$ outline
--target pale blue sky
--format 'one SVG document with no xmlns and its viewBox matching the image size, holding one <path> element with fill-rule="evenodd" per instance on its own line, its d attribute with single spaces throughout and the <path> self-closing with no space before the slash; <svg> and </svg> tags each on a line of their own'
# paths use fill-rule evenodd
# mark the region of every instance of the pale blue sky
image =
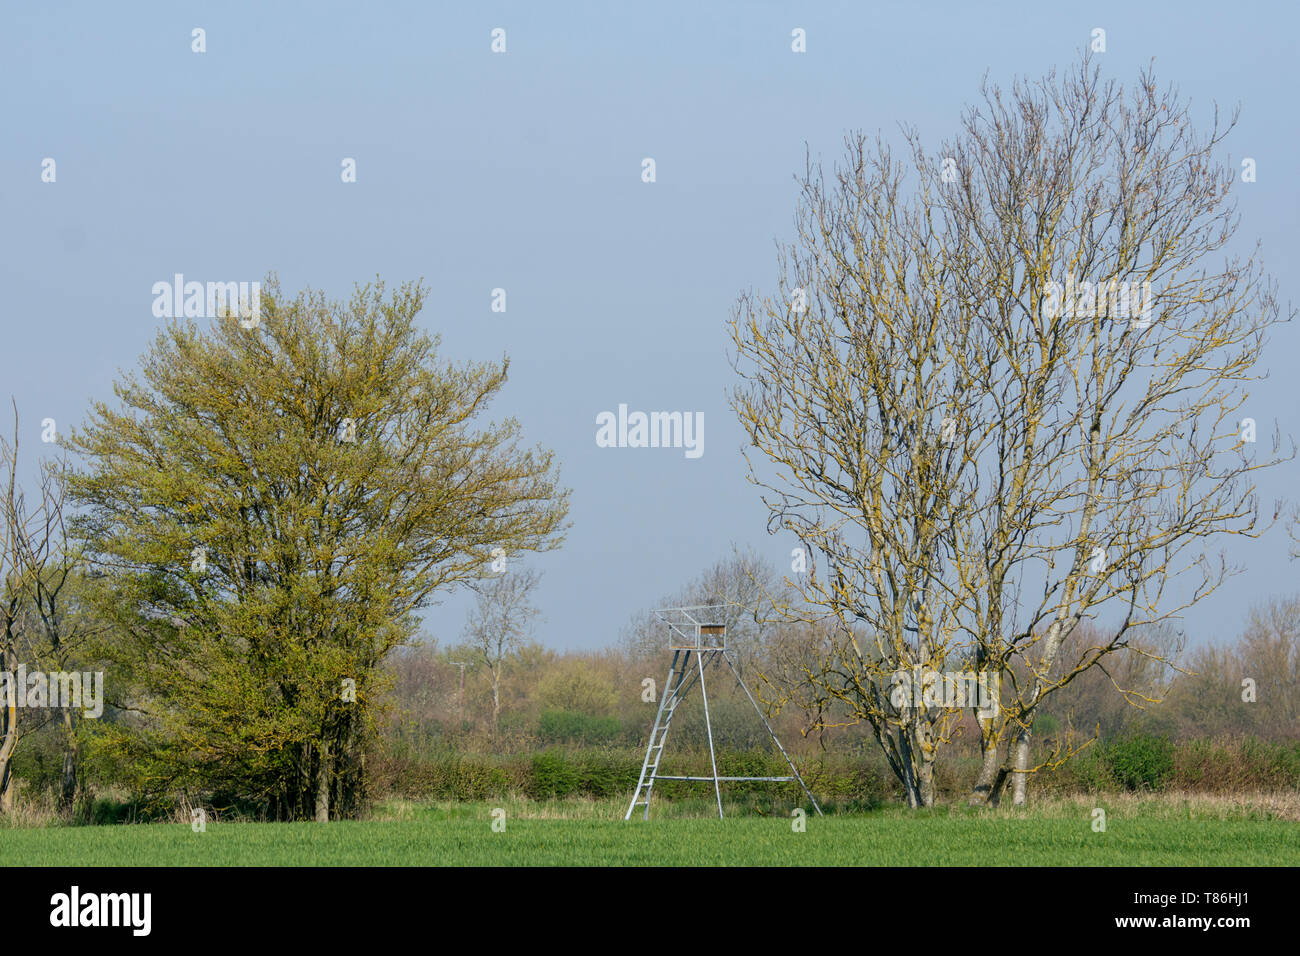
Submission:
<svg viewBox="0 0 1300 956">
<path fill-rule="evenodd" d="M 1161 80 L 1177 82 L 1202 116 L 1212 100 L 1244 108 L 1229 154 L 1256 158 L 1259 181 L 1240 189 L 1243 237 L 1262 240 L 1265 264 L 1293 299 L 1300 187 L 1295 99 L 1299 21 L 1294 4 L 1188 2 L 1136 9 L 1133 4 L 758 3 L 552 4 L 526 3 L 4 3 L 0 5 L 0 318 L 4 330 L 1 393 L 18 398 L 27 449 L 39 448 L 40 419 L 77 423 L 91 397 L 109 397 L 116 369 L 133 366 L 154 335 L 151 284 L 180 272 L 193 279 L 257 279 L 274 270 L 287 290 L 313 285 L 339 297 L 378 273 L 392 284 L 422 276 L 434 291 L 422 319 L 455 358 L 513 357 L 512 377 L 495 411 L 520 418 L 527 438 L 555 448 L 573 492 L 572 531 L 564 550 L 545 557 L 540 639 L 556 649 L 609 644 L 629 616 L 742 543 L 787 568 L 792 541 L 765 535 L 766 512 L 744 476 L 740 430 L 727 404 L 726 317 L 739 290 L 774 287 L 774 239 L 788 237 L 805 143 L 832 160 L 845 130 L 915 124 L 930 142 L 949 134 L 986 69 L 1000 82 L 1070 64 L 1097 25 L 1108 30 L 1104 72 L 1127 82 L 1152 57 Z M 1297 573 L 1281 531 L 1232 552 L 1249 569 L 1188 622 L 1193 639 L 1234 632 L 1253 600 L 1294 590 Z M 695 461 L 672 449 L 598 449 L 594 417 L 623 403 L 633 410 L 703 411 L 705 454 Z M 1257 418 L 1299 436 L 1294 386 L 1297 329 L 1274 335 L 1268 381 L 1251 400 Z M 428 630 L 445 642 L 460 633 L 466 603 L 458 599 L 428 613 Z M 1298 463 L 1263 481 L 1265 502 L 1297 485 Z M 358 183 L 340 183 L 341 158 L 357 159 Z M 492 28 L 507 30 L 508 54 L 489 52 Z M 494 286 L 508 290 L 507 314 L 489 311 Z M 792 28 L 807 30 L 807 54 L 790 52 Z M 42 158 L 57 160 L 57 184 L 40 182 Z M 206 29 L 207 53 L 191 53 L 191 28 Z M 658 182 L 641 183 L 641 159 L 655 158 Z"/>
</svg>

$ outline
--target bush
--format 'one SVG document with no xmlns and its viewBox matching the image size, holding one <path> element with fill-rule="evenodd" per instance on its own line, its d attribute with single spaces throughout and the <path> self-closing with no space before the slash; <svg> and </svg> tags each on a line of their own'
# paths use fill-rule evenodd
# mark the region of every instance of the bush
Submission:
<svg viewBox="0 0 1300 956">
<path fill-rule="evenodd" d="M 1060 767 L 1043 771 L 1031 784 L 1035 791 L 1064 794 L 1176 789 L 1207 793 L 1270 791 L 1300 787 L 1300 743 L 1255 740 L 1189 741 L 1175 744 L 1162 735 L 1134 734 L 1089 746 Z M 541 799 L 582 796 L 600 799 L 631 797 L 645 753 L 644 745 L 634 747 L 554 747 L 532 754 L 447 752 L 425 760 L 377 754 L 370 764 L 374 794 L 445 800 L 481 800 L 519 793 Z M 902 789 L 879 754 L 866 749 L 859 755 L 832 753 L 795 755 L 795 764 L 819 800 L 855 801 L 867 807 L 902 799 Z M 719 749 L 716 756 L 721 776 L 788 776 L 790 771 L 780 754 L 757 750 Z M 940 800 L 964 800 L 979 769 L 979 758 L 954 751 L 936 767 L 935 786 Z M 723 784 L 724 797 L 752 797 L 799 803 L 803 798 L 797 783 L 731 783 Z M 709 776 L 711 769 L 708 749 L 672 748 L 659 769 L 674 775 Z M 710 800 L 712 783 L 662 780 L 654 786 L 656 797 Z M 569 721 L 574 715 L 558 712 L 555 721 Z"/>
<path fill-rule="evenodd" d="M 610 743 L 622 733 L 622 726 L 617 718 L 594 716 L 585 713 L 570 711 L 548 710 L 541 713 L 538 724 L 538 736 L 544 741 L 550 743 L 568 743 L 601 744 Z"/>
<path fill-rule="evenodd" d="M 1102 756 L 1116 781 L 1127 790 L 1162 790 L 1174 770 L 1174 744 L 1167 737 L 1144 734 L 1138 734 L 1116 740 L 1102 747 Z"/>
<path fill-rule="evenodd" d="M 1102 793 L 1111 791 L 1116 787 L 1117 779 L 1101 743 L 1088 748 L 1068 761 L 1058 772 L 1063 785 L 1062 792 Z"/>
<path fill-rule="evenodd" d="M 1300 786 L 1300 741 L 1273 742 L 1247 737 L 1241 740 L 1191 740 L 1180 745 L 1175 754 L 1175 784 L 1182 789 L 1206 792 L 1232 793 L 1262 790 L 1294 789 Z"/>
<path fill-rule="evenodd" d="M 607 753 L 584 751 L 568 754 L 553 750 L 540 753 L 532 757 L 530 781 L 526 789 L 530 797 L 542 799 L 580 795 L 601 798 L 628 793 L 635 787 L 641 766 L 626 755 L 615 752 Z"/>
<path fill-rule="evenodd" d="M 553 751 L 545 751 L 534 756 L 532 760 L 532 772 L 530 796 L 540 799 L 569 796 L 577 790 L 580 778 L 579 770 L 565 758 L 563 754 Z"/>
</svg>

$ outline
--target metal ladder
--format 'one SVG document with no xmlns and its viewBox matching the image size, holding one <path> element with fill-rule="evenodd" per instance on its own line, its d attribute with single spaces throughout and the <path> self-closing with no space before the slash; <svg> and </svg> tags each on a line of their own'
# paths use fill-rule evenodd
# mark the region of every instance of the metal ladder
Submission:
<svg viewBox="0 0 1300 956">
<path fill-rule="evenodd" d="M 677 649 L 674 653 L 651 733 L 638 784 L 624 819 L 629 819 L 638 805 L 644 806 L 643 819 L 647 819 L 651 794 L 673 714 L 680 703 L 699 678 L 699 670 L 691 670 L 693 650 L 687 649 Z M 701 655 L 700 665 L 705 668 L 710 662 L 711 655 Z"/>
</svg>

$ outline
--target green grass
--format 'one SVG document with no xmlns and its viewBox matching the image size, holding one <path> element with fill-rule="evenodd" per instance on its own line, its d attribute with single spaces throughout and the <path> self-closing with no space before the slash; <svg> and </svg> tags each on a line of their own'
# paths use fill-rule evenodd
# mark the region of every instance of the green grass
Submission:
<svg viewBox="0 0 1300 956">
<path fill-rule="evenodd" d="M 1300 822 L 1274 818 L 1266 811 L 1169 801 L 1125 801 L 1108 808 L 1107 832 L 1092 832 L 1091 806 L 1109 801 L 1065 801 L 1030 809 L 977 812 L 953 808 L 913 812 L 897 807 L 808 819 L 806 832 L 793 832 L 789 817 L 736 816 L 725 820 L 671 815 L 625 823 L 613 801 L 562 801 L 539 803 L 518 800 L 468 804 L 393 804 L 379 811 L 390 819 L 316 824 L 209 823 L 205 833 L 195 833 L 185 824 L 0 829 L 0 865 L 150 866 L 271 865 L 531 866 L 546 865 L 946 865 L 979 866 L 1016 865 L 1153 866 L 1295 865 L 1300 862 Z M 491 831 L 493 804 L 506 808 L 506 831 Z M 667 814 L 699 811 L 696 805 L 661 808 Z"/>
</svg>

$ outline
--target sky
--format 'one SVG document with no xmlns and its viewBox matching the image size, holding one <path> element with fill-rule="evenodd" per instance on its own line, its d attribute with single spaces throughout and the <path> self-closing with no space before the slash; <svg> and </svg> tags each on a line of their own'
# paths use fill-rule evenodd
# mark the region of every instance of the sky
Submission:
<svg viewBox="0 0 1300 956">
<path fill-rule="evenodd" d="M 788 570 L 793 539 L 766 534 L 766 509 L 746 477 L 741 430 L 729 406 L 728 313 L 742 290 L 775 288 L 775 242 L 789 239 L 805 149 L 832 162 L 850 129 L 896 137 L 900 122 L 915 126 L 930 144 L 952 134 L 985 73 L 1001 84 L 1071 65 L 1099 27 L 1107 32 L 1102 72 L 1129 84 L 1148 62 L 1207 118 L 1214 102 L 1243 109 L 1224 160 L 1256 159 L 1257 181 L 1239 187 L 1242 238 L 1260 246 L 1284 303 L 1295 299 L 1300 140 L 1296 103 L 1300 17 L 1294 4 L 1184 2 L 1175 4 L 723 3 L 23 3 L 2 0 L 0 17 L 0 395 L 17 399 L 24 448 L 42 455 L 42 420 L 75 426 L 155 337 L 152 286 L 178 273 L 197 281 L 257 281 L 274 271 L 287 292 L 310 286 L 344 299 L 358 281 L 423 279 L 431 291 L 420 321 L 455 361 L 511 358 L 510 379 L 491 412 L 519 419 L 525 439 L 555 450 L 573 501 L 565 546 L 532 562 L 543 572 L 537 640 L 555 649 L 593 649 L 615 642 L 626 621 L 740 545 Z M 1235 635 L 1252 603 L 1298 590 L 1284 530 L 1228 550 L 1245 571 L 1197 608 L 1185 627 L 1193 643 Z M 596 416 L 619 408 L 703 414 L 703 451 L 597 447 Z M 1271 378 L 1254 389 L 1249 403 L 1262 428 L 1300 436 L 1293 368 L 1299 342 L 1294 324 L 1274 330 L 1266 361 Z M 425 615 L 425 634 L 447 644 L 460 636 L 468 597 L 455 594 Z M 1297 485 L 1300 461 L 1260 477 L 1262 508 Z M 506 311 L 492 311 L 493 289 L 506 290 Z M 805 31 L 806 52 L 792 51 L 793 30 Z M 355 182 L 343 182 L 343 160 L 355 160 Z M 644 159 L 655 160 L 655 182 L 643 182 Z M 43 182 L 44 160 L 54 159 L 55 182 Z M 492 51 L 496 29 L 504 30 L 505 53 Z"/>
</svg>

